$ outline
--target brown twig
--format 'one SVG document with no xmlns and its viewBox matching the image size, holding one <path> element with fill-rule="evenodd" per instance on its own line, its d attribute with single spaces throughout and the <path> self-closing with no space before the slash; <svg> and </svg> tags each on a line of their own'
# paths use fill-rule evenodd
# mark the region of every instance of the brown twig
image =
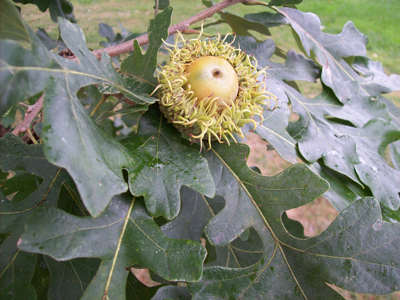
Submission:
<svg viewBox="0 0 400 300">
<path fill-rule="evenodd" d="M 39 113 L 41 110 L 43 106 L 43 101 L 44 95 L 42 94 L 36 103 L 28 107 L 23 120 L 12 132 L 13 134 L 18 136 L 21 133 L 26 132 L 28 128 L 30 128 L 32 122 Z"/>
<path fill-rule="evenodd" d="M 168 32 L 169 35 L 182 31 L 187 30 L 189 26 L 212 16 L 216 13 L 230 6 L 240 3 L 246 4 L 252 0 L 225 0 L 181 22 L 169 27 Z M 43 106 L 43 94 L 34 105 L 29 106 L 23 120 L 12 132 L 13 134 L 18 135 L 21 133 L 26 132 L 28 128 L 30 128 L 32 122 L 37 115 L 41 110 Z M 133 51 L 133 39 L 124 43 L 110 47 L 92 51 L 93 56 L 94 55 L 100 60 L 103 52 L 107 52 L 111 57 L 120 55 L 121 54 Z M 136 39 L 141 46 L 149 42 L 148 35 L 147 34 L 137 37 Z M 74 56 L 65 56 L 74 61 L 78 61 L 78 59 Z"/>
<path fill-rule="evenodd" d="M 169 35 L 177 33 L 178 31 L 182 31 L 188 29 L 188 27 L 196 23 L 212 16 L 216 13 L 228 7 L 236 4 L 240 2 L 244 4 L 248 2 L 248 0 L 225 0 L 181 22 L 176 24 L 169 27 L 168 32 Z M 133 51 L 133 39 L 121 44 L 106 48 L 91 51 L 99 60 L 103 52 L 107 52 L 111 57 L 120 55 L 121 54 Z M 148 36 L 149 35 L 145 34 L 135 39 L 141 46 L 149 42 Z M 75 57 L 73 60 L 78 61 Z"/>
</svg>

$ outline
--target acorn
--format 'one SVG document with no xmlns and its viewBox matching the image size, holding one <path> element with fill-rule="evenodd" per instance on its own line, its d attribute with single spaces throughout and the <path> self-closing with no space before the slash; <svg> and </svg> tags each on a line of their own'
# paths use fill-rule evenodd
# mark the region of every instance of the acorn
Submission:
<svg viewBox="0 0 400 300">
<path fill-rule="evenodd" d="M 258 71 L 256 58 L 249 56 L 244 52 L 225 42 L 227 35 L 222 41 L 219 36 L 213 39 L 200 40 L 201 34 L 195 39 L 185 40 L 180 33 L 174 45 L 170 45 L 170 60 L 159 71 L 159 84 L 153 94 L 157 89 L 160 102 L 160 109 L 169 122 L 181 132 L 187 135 L 192 142 L 208 140 L 210 149 L 213 141 L 230 143 L 230 138 L 237 142 L 233 134 L 244 137 L 241 128 L 248 123 L 253 123 L 253 131 L 256 127 L 257 123 L 254 117 L 258 116 L 262 123 L 264 108 L 269 108 L 270 99 L 277 103 L 277 97 L 266 91 L 264 80 L 260 83 L 257 79 L 260 75 L 265 74 L 265 70 Z M 178 43 L 182 43 L 182 47 L 178 47 Z"/>
</svg>

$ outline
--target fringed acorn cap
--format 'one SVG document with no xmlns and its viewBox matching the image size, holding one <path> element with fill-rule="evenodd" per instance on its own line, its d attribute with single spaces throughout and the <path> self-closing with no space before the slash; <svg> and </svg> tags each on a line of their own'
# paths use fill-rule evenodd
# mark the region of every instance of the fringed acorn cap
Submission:
<svg viewBox="0 0 400 300">
<path fill-rule="evenodd" d="M 236 141 L 233 135 L 234 132 L 243 138 L 241 127 L 248 123 L 252 123 L 255 130 L 257 123 L 253 117 L 258 115 L 263 122 L 263 109 L 268 103 L 267 110 L 270 100 L 277 102 L 277 97 L 266 91 L 264 84 L 257 81 L 259 75 L 264 74 L 264 70 L 258 72 L 256 60 L 239 49 L 234 48 L 231 44 L 225 43 L 226 37 L 221 42 L 219 34 L 215 39 L 200 40 L 201 35 L 196 39 L 185 40 L 180 33 L 171 51 L 170 60 L 159 72 L 159 84 L 156 89 L 160 100 L 160 109 L 166 118 L 180 131 L 188 135 L 192 141 L 208 140 L 211 149 L 211 141 L 225 142 L 229 143 L 229 137 Z M 182 42 L 182 47 L 178 47 L 178 42 Z"/>
</svg>

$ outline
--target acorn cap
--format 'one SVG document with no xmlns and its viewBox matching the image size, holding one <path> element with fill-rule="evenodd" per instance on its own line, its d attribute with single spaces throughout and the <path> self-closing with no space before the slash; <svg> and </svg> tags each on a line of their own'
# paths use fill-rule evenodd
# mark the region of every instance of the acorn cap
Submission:
<svg viewBox="0 0 400 300">
<path fill-rule="evenodd" d="M 277 101 L 277 97 L 266 91 L 264 84 L 257 81 L 258 76 L 264 73 L 264 70 L 258 71 L 256 67 L 257 62 L 242 51 L 225 42 L 226 37 L 222 42 L 219 38 L 204 40 L 196 39 L 186 40 L 180 35 L 171 51 L 170 59 L 159 73 L 159 84 L 156 89 L 160 100 L 160 109 L 166 118 L 180 131 L 189 136 L 192 141 L 208 140 L 211 148 L 211 141 L 225 142 L 230 143 L 230 137 L 235 141 L 234 134 L 244 137 L 241 128 L 248 123 L 252 123 L 255 129 L 257 124 L 253 116 L 258 116 L 263 122 L 263 111 L 265 106 L 269 107 L 269 100 Z M 182 42 L 182 47 L 178 47 L 178 42 Z"/>
</svg>

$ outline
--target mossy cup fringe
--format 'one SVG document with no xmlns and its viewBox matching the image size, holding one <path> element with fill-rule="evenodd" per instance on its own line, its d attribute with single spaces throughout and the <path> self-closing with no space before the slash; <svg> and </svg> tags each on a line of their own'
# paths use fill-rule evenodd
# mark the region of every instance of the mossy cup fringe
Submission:
<svg viewBox="0 0 400 300">
<path fill-rule="evenodd" d="M 197 141 L 208 140 L 210 149 L 212 141 L 225 142 L 230 143 L 229 136 L 236 142 L 233 132 L 244 138 L 241 128 L 248 123 L 252 123 L 255 129 L 257 124 L 253 116 L 259 116 L 262 124 L 263 118 L 263 107 L 272 100 L 277 103 L 277 97 L 267 91 L 264 82 L 260 83 L 256 80 L 261 74 L 265 74 L 265 70 L 257 71 L 257 60 L 244 52 L 233 47 L 231 43 L 225 43 L 226 37 L 221 42 L 219 34 L 215 39 L 200 40 L 201 32 L 198 38 L 187 40 L 179 33 L 172 50 L 168 49 L 171 53 L 169 62 L 159 71 L 159 84 L 153 94 L 157 89 L 160 102 L 160 109 L 166 118 L 180 131 L 188 135 L 192 141 Z M 201 99 L 195 97 L 190 85 L 184 86 L 188 82 L 186 68 L 198 58 L 203 56 L 213 56 L 223 58 L 231 64 L 237 74 L 239 84 L 237 96 L 231 106 L 218 103 L 218 97 L 211 96 Z M 182 47 L 178 47 L 178 42 L 182 42 Z"/>
</svg>

